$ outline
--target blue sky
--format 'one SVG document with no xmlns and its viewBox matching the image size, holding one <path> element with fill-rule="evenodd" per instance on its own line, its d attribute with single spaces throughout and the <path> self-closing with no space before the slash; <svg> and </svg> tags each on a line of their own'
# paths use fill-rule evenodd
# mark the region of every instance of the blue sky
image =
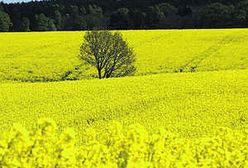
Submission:
<svg viewBox="0 0 248 168">
<path fill-rule="evenodd" d="M 32 1 L 30 0 L 0 0 L 1 1 L 8 3 L 15 2 L 21 2 Z"/>
</svg>

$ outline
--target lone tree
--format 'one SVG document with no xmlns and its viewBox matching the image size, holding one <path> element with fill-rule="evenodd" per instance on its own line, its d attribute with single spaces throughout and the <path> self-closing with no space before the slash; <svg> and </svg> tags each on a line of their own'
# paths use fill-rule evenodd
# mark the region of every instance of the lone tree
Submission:
<svg viewBox="0 0 248 168">
<path fill-rule="evenodd" d="M 89 64 L 96 67 L 98 74 L 99 79 L 106 78 L 116 77 L 120 77 L 134 74 L 136 70 L 134 66 L 135 59 L 135 55 L 132 48 L 128 47 L 127 41 L 124 41 L 121 34 L 117 32 L 113 33 L 109 31 L 90 31 L 85 34 L 84 38 L 84 42 L 81 46 L 80 51 L 80 58 Z"/>
</svg>

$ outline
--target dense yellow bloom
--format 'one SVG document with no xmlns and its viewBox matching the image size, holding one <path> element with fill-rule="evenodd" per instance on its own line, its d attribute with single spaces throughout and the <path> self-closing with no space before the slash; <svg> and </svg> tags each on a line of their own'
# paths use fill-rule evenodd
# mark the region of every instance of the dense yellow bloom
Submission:
<svg viewBox="0 0 248 168">
<path fill-rule="evenodd" d="M 137 76 L 143 75 L 158 74 L 169 72 L 180 72 L 224 70 L 231 70 L 244 69 L 248 68 L 247 54 L 248 36 L 248 29 L 214 29 L 209 30 L 137 30 L 121 31 L 124 37 L 133 48 L 137 56 L 136 67 L 137 65 Z M 28 33 L 0 33 L 0 81 L 4 80 L 27 81 L 56 81 L 61 80 L 61 76 L 67 72 L 73 72 L 73 74 L 69 75 L 69 79 L 82 78 L 87 78 L 96 74 L 95 70 L 86 65 L 80 68 L 75 70 L 75 67 L 81 64 L 78 57 L 80 45 L 82 44 L 83 37 L 85 32 L 30 32 Z"/>
<path fill-rule="evenodd" d="M 52 120 L 42 120 L 34 131 L 29 132 L 24 128 L 19 125 L 15 125 L 10 131 L 5 133 L 1 138 L 0 155 L 0 167 L 21 167 L 25 168 L 38 167 L 66 167 L 83 167 L 116 168 L 121 167 L 134 168 L 138 167 L 143 168 L 180 167 L 221 167 L 225 168 L 234 167 L 244 167 L 248 166 L 248 136 L 247 132 L 234 131 L 226 128 L 220 128 L 214 136 L 196 139 L 186 139 L 167 131 L 161 129 L 153 133 L 149 133 L 142 125 L 135 124 L 125 128 L 120 123 L 114 122 L 110 124 L 106 132 L 97 133 L 92 129 L 86 130 L 85 134 L 87 141 L 79 145 L 76 138 L 73 129 L 66 129 L 57 136 L 56 125 Z"/>
<path fill-rule="evenodd" d="M 84 32 L 55 32 L 33 33 L 0 33 L 0 129 L 2 138 L 0 140 L 0 167 L 102 167 L 126 167 L 130 168 L 143 167 L 155 168 L 172 167 L 248 167 L 248 144 L 247 140 L 248 116 L 248 58 L 248 29 L 220 29 L 216 30 L 172 30 L 122 31 L 124 37 L 135 50 L 137 57 L 136 65 L 138 70 L 134 77 L 129 77 L 105 80 L 88 80 L 42 83 L 29 83 L 24 81 L 34 82 L 43 81 L 59 81 L 65 73 L 69 73 L 68 79 L 78 78 L 83 79 L 91 77 L 95 73 L 93 69 L 85 65 L 79 68 L 81 62 L 77 56 Z M 8 132 L 4 131 L 17 121 L 21 121 L 25 128 L 16 123 Z M 45 119 L 40 121 L 35 126 L 35 120 L 42 117 L 50 117 L 54 120 Z M 194 72 L 198 73 L 166 73 L 169 72 Z M 21 81 L 25 83 L 13 83 L 9 81 Z M 108 124 L 114 120 L 119 121 Z M 142 125 L 131 123 L 142 123 Z"/>
</svg>

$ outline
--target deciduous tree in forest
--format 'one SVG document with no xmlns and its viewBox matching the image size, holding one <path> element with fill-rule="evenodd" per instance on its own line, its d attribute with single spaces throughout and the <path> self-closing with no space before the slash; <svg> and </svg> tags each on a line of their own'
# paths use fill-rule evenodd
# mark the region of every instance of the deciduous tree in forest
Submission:
<svg viewBox="0 0 248 168">
<path fill-rule="evenodd" d="M 0 32 L 5 32 L 9 31 L 11 24 L 11 23 L 9 15 L 5 12 L 4 11 L 1 7 L 0 5 Z"/>
<path fill-rule="evenodd" d="M 36 26 L 35 30 L 40 31 L 52 31 L 57 30 L 56 26 L 53 19 L 50 18 L 45 16 L 42 12 L 41 14 L 35 16 Z"/>
<path fill-rule="evenodd" d="M 31 31 L 30 30 L 30 22 L 29 18 L 23 17 L 22 20 L 20 27 L 20 31 L 27 32 Z"/>
</svg>

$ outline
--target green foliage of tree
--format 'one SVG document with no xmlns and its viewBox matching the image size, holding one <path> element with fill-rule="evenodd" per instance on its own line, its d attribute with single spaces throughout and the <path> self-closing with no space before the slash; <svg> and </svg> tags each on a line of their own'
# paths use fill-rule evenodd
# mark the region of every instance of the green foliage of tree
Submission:
<svg viewBox="0 0 248 168">
<path fill-rule="evenodd" d="M 55 10 L 54 13 L 54 23 L 57 29 L 57 30 L 61 30 L 63 27 L 62 23 L 63 25 L 62 20 L 62 16 L 59 10 Z"/>
<path fill-rule="evenodd" d="M 157 28 L 161 29 L 168 28 L 204 28 L 237 27 L 248 27 L 248 0 L 164 0 L 148 0 L 144 1 L 138 0 L 106 0 L 102 1 L 76 0 L 47 0 L 45 1 L 37 1 L 25 3 L 8 4 L 0 3 L 2 10 L 8 13 L 11 20 L 11 31 L 23 31 L 22 18 L 24 17 L 30 19 L 30 29 L 43 31 L 50 30 L 79 30 L 112 29 L 152 29 Z M 53 25 L 51 20 L 49 19 L 53 19 Z M 44 16 L 39 16 L 43 13 Z"/>
<path fill-rule="evenodd" d="M 119 9 L 111 15 L 110 22 L 110 26 L 114 29 L 128 29 L 130 26 L 130 13 L 129 9 L 125 8 L 121 8 Z"/>
<path fill-rule="evenodd" d="M 94 5 L 89 5 L 88 13 L 85 17 L 87 25 L 87 29 L 104 29 L 105 27 L 105 23 L 106 23 L 102 8 L 98 6 Z"/>
<path fill-rule="evenodd" d="M 86 13 L 85 9 L 83 8 L 79 9 L 79 7 L 77 6 L 71 6 L 72 10 L 70 17 L 72 23 L 71 28 L 73 30 L 82 30 L 86 29 L 86 20 L 84 16 L 82 15 Z"/>
<path fill-rule="evenodd" d="M 230 6 L 219 3 L 212 3 L 204 8 L 201 14 L 201 16 L 202 24 L 206 26 L 217 27 L 230 26 L 232 21 L 232 15 L 234 11 L 234 6 Z"/>
<path fill-rule="evenodd" d="M 120 77 L 134 74 L 136 70 L 134 66 L 135 59 L 135 55 L 133 49 L 129 47 L 126 41 L 124 41 L 121 34 L 117 32 L 113 33 L 108 31 L 92 31 L 86 33 L 84 37 L 84 42 L 81 46 L 80 51 L 80 58 L 84 61 L 93 66 L 97 69 L 99 79 L 106 78 L 116 77 Z"/>
<path fill-rule="evenodd" d="M 147 26 L 153 28 L 158 28 L 160 21 L 165 18 L 165 16 L 163 12 L 158 5 L 154 5 L 156 6 L 150 6 L 147 11 Z"/>
<path fill-rule="evenodd" d="M 245 27 L 248 26 L 248 0 L 244 0 L 240 2 L 239 2 L 236 7 L 234 14 L 234 23 L 235 23 L 241 27 Z"/>
<path fill-rule="evenodd" d="M 145 28 L 145 25 L 146 13 L 140 10 L 133 10 L 135 11 L 131 11 L 130 18 L 133 18 L 130 20 L 132 27 L 132 28 L 137 29 L 141 29 Z"/>
<path fill-rule="evenodd" d="M 162 4 L 158 4 L 158 6 L 161 12 L 163 12 L 164 16 L 166 16 L 175 15 L 177 11 L 177 8 L 174 6 L 168 3 L 160 3 Z"/>
<path fill-rule="evenodd" d="M 49 31 L 56 31 L 57 29 L 53 19 L 50 19 L 49 17 L 47 25 L 48 24 L 48 26 L 47 26 Z"/>
<path fill-rule="evenodd" d="M 22 20 L 20 28 L 20 31 L 27 32 L 31 31 L 30 30 L 30 22 L 29 18 L 25 17 L 23 17 Z"/>
<path fill-rule="evenodd" d="M 47 17 L 42 13 L 40 14 L 35 16 L 36 26 L 36 30 L 39 31 L 52 31 L 57 30 L 56 26 L 55 26 L 54 22 L 51 18 Z"/>
<path fill-rule="evenodd" d="M 7 13 L 0 9 L 0 32 L 8 32 L 10 30 L 11 22 L 9 15 Z"/>
<path fill-rule="evenodd" d="M 48 23 L 49 19 L 42 13 L 40 14 L 35 16 L 36 26 L 36 30 L 41 31 L 47 31 L 48 29 Z"/>
</svg>

